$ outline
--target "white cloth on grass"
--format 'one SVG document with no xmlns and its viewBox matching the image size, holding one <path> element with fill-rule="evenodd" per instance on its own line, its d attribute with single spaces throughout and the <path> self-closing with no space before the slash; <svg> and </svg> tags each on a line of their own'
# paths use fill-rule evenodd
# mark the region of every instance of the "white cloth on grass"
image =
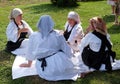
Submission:
<svg viewBox="0 0 120 84">
<path fill-rule="evenodd" d="M 12 78 L 15 79 L 26 76 L 37 75 L 38 75 L 36 69 L 35 65 L 36 61 L 34 61 L 32 62 L 32 66 L 28 68 L 23 68 L 18 66 L 23 63 L 27 63 L 28 62 L 24 56 L 16 56 L 16 57 L 13 64 L 12 69 Z"/>
<path fill-rule="evenodd" d="M 7 37 L 8 42 L 9 41 L 16 42 L 18 39 L 18 28 L 14 22 L 15 21 L 11 20 L 7 27 L 6 33 Z M 26 43 L 28 43 L 28 39 L 25 39 L 22 43 L 20 47 L 20 48 L 17 49 L 11 52 L 14 54 L 17 55 L 22 55 L 26 54 L 26 48 L 28 44 Z M 29 37 L 33 32 L 33 31 L 29 25 L 23 20 L 22 21 L 25 28 L 28 28 L 29 29 L 28 34 Z M 23 27 L 19 27 L 22 29 Z"/>
<path fill-rule="evenodd" d="M 40 68 L 40 63 L 38 60 L 37 63 L 36 65 L 36 60 L 33 62 L 31 67 L 29 68 L 23 68 L 19 67 L 20 64 L 25 63 L 27 62 L 26 58 L 23 56 L 16 56 L 15 60 L 12 67 L 12 78 L 15 79 L 27 76 L 38 75 L 36 68 L 37 65 L 38 69 Z M 96 71 L 94 69 L 90 69 L 85 65 L 84 64 L 82 61 L 82 59 L 81 57 L 79 73 L 92 71 Z M 120 69 L 120 60 L 115 60 L 114 64 L 113 62 L 112 65 L 112 69 L 115 70 Z M 105 71 L 105 67 L 103 64 L 100 69 L 100 71 Z M 48 59 L 50 60 L 49 65 L 51 65 L 51 63 L 54 67 L 55 66 L 58 64 L 54 64 L 53 63 L 52 60 Z M 75 59 L 73 57 L 74 61 L 73 59 L 74 63 L 78 61 L 75 61 L 78 59 L 75 58 Z M 70 76 L 71 75 L 66 75 L 66 78 L 70 78 Z M 75 53 L 77 54 L 75 55 L 76 57 L 79 56 L 79 53 Z M 61 78 L 63 79 L 64 77 L 65 76 L 61 74 Z M 76 79 L 76 76 L 73 76 L 74 78 L 72 79 Z M 54 77 L 50 78 L 49 77 L 47 78 L 51 79 Z M 51 66 L 47 66 L 50 68 L 51 68 Z M 59 60 L 62 61 L 62 59 Z M 65 64 L 60 64 L 63 65 Z M 67 74 L 66 72 L 65 74 Z M 71 76 L 72 78 L 72 74 Z M 47 70 L 47 67 L 46 68 Z M 55 76 L 58 77 L 56 79 L 59 77 Z"/>
</svg>

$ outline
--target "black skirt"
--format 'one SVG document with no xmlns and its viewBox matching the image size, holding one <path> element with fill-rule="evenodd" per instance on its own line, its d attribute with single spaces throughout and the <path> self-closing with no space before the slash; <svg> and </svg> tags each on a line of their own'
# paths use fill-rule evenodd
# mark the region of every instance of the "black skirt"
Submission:
<svg viewBox="0 0 120 84">
<path fill-rule="evenodd" d="M 15 50 L 21 46 L 23 40 L 26 38 L 27 32 L 23 32 L 25 33 L 21 33 L 20 36 L 16 42 L 8 41 L 6 45 L 6 49 L 4 49 L 8 52 L 14 51 Z"/>
</svg>

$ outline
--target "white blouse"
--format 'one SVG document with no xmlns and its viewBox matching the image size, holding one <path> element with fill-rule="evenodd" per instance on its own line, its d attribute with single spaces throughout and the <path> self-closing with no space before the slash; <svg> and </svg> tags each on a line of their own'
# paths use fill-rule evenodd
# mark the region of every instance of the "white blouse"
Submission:
<svg viewBox="0 0 120 84">
<path fill-rule="evenodd" d="M 98 52 L 100 50 L 101 46 L 101 40 L 96 36 L 90 32 L 91 33 L 86 34 L 86 35 L 81 41 L 80 46 L 79 44 L 80 53 L 82 53 L 83 49 L 87 46 L 89 45 L 90 49 L 96 52 Z M 107 38 L 110 42 L 112 44 L 110 40 L 110 36 L 111 35 L 107 34 Z"/>
<path fill-rule="evenodd" d="M 27 59 L 30 60 L 34 60 L 38 58 L 41 59 L 39 58 L 43 58 L 54 54 L 55 53 L 59 52 L 60 49 L 63 53 L 65 53 L 68 57 L 71 56 L 72 56 L 71 49 L 67 44 L 63 36 L 58 34 L 54 31 L 46 38 L 42 38 L 42 36 L 40 32 L 35 32 L 30 36 L 28 46 Z"/>
<path fill-rule="evenodd" d="M 19 37 L 18 36 L 18 28 L 14 22 L 15 21 L 10 21 L 10 22 L 7 27 L 6 33 L 8 41 L 16 42 L 17 41 Z M 24 27 L 29 29 L 28 34 L 29 35 L 30 35 L 34 32 L 33 31 L 29 25 L 23 20 L 22 21 L 24 26 Z M 23 27 L 23 26 L 20 26 L 21 30 Z"/>
<path fill-rule="evenodd" d="M 69 39 L 68 37 L 68 42 L 70 42 L 72 44 L 76 43 L 75 42 L 76 39 L 78 43 L 79 42 L 81 42 L 79 41 L 83 38 L 84 34 L 82 27 L 80 24 L 76 24 L 73 29 L 71 33 Z M 70 26 L 67 21 L 65 25 L 65 30 L 66 30 L 68 26 L 68 32 L 73 28 L 71 27 Z"/>
</svg>

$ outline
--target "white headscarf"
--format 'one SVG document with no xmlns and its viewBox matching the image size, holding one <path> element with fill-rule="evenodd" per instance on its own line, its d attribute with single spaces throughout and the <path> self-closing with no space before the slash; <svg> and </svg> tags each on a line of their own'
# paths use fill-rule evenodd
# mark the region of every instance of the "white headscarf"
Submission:
<svg viewBox="0 0 120 84">
<path fill-rule="evenodd" d="M 47 37 L 52 30 L 53 32 L 54 23 L 51 17 L 52 16 L 46 15 L 42 15 L 44 16 L 41 16 L 38 22 L 37 26 L 42 35 L 42 38 Z"/>
<path fill-rule="evenodd" d="M 22 10 L 19 8 L 14 8 L 11 12 L 9 17 L 11 21 L 13 19 L 14 19 L 19 15 L 23 14 Z"/>
<path fill-rule="evenodd" d="M 80 18 L 78 14 L 79 13 L 77 13 L 73 11 L 72 11 L 68 13 L 68 18 L 73 19 L 78 23 L 80 23 Z"/>
</svg>

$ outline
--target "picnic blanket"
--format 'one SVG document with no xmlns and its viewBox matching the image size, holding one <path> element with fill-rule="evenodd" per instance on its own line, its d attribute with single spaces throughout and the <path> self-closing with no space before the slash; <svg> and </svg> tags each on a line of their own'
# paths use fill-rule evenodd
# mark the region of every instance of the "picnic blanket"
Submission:
<svg viewBox="0 0 120 84">
<path fill-rule="evenodd" d="M 19 67 L 20 64 L 28 62 L 27 61 L 25 58 L 25 56 L 16 56 L 16 57 L 13 64 L 12 69 L 12 78 L 15 79 L 27 76 L 38 75 L 37 71 L 35 65 L 36 67 L 35 63 L 36 65 L 36 60 L 32 62 L 32 66 L 28 68 L 23 67 Z M 115 60 L 114 64 L 113 62 L 112 64 L 112 68 L 113 70 L 117 70 L 120 69 L 120 60 Z M 100 71 L 106 71 L 105 68 L 105 67 L 103 64 L 100 69 Z M 87 71 L 89 70 L 84 70 L 88 68 L 85 68 L 81 66 L 79 66 L 83 69 L 81 70 Z M 91 71 L 96 71 L 94 69 Z M 91 69 L 90 68 L 90 70 L 91 70 Z M 80 70 L 80 72 L 81 72 L 81 71 Z"/>
<path fill-rule="evenodd" d="M 12 69 L 12 78 L 15 79 L 26 76 L 37 75 L 37 73 L 35 65 L 36 61 L 34 61 L 32 62 L 32 66 L 28 68 L 23 67 L 19 67 L 20 64 L 24 63 L 28 62 L 27 61 L 24 56 L 16 56 L 16 57 L 13 64 Z"/>
</svg>

